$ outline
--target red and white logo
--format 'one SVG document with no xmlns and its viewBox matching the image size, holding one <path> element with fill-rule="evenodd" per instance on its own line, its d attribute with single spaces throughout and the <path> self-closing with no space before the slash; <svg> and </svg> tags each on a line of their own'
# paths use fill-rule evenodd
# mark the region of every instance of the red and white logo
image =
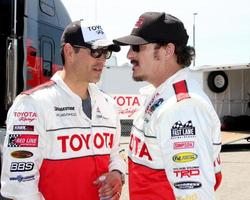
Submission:
<svg viewBox="0 0 250 200">
<path fill-rule="evenodd" d="M 38 145 L 38 135 L 28 134 L 10 134 L 9 137 L 8 147 L 37 147 Z"/>
<path fill-rule="evenodd" d="M 185 141 L 181 142 L 174 142 L 173 144 L 173 148 L 176 149 L 187 149 L 194 148 L 194 141 Z"/>
<path fill-rule="evenodd" d="M 138 95 L 127 95 L 119 94 L 115 94 L 113 95 L 112 95 L 118 107 L 119 111 L 120 119 L 134 119 L 135 114 L 139 111 L 140 108 L 143 103 L 144 100 L 142 96 Z"/>
<path fill-rule="evenodd" d="M 186 177 L 190 178 L 188 177 L 198 176 L 200 175 L 200 171 L 199 168 L 187 168 L 189 169 L 184 168 L 182 169 L 176 169 L 172 172 L 176 175 L 174 176 L 181 178 Z"/>
<path fill-rule="evenodd" d="M 144 17 L 140 17 L 136 23 L 134 28 L 140 28 L 142 25 L 144 21 Z"/>
<path fill-rule="evenodd" d="M 57 141 L 58 140 L 61 147 L 62 153 L 66 153 L 71 151 L 75 152 L 80 151 L 82 151 L 82 149 L 90 149 L 93 142 L 93 146 L 97 149 L 110 149 L 113 147 L 114 139 L 114 133 L 104 132 L 103 133 L 87 134 L 81 134 L 65 135 L 61 135 L 57 137 Z M 93 141 L 92 141 L 91 137 L 93 136 Z"/>
<path fill-rule="evenodd" d="M 33 121 L 37 118 L 37 113 L 35 112 L 14 112 L 14 116 L 16 119 L 17 117 L 19 121 L 25 122 L 29 122 L 29 123 Z"/>
<path fill-rule="evenodd" d="M 129 146 L 129 149 L 131 153 L 140 158 L 143 158 L 149 161 L 152 161 L 152 157 L 146 144 L 147 143 L 144 143 L 141 139 L 137 137 L 132 133 L 131 134 Z"/>
</svg>

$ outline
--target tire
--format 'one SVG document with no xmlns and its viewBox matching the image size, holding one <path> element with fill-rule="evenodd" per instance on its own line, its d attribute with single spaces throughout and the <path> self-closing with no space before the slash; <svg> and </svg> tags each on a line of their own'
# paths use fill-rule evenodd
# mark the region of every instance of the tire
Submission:
<svg viewBox="0 0 250 200">
<path fill-rule="evenodd" d="M 208 86 L 210 90 L 216 93 L 221 93 L 225 91 L 227 89 L 228 85 L 228 78 L 225 72 L 221 71 L 215 71 L 211 72 L 208 76 L 208 78 L 207 80 Z"/>
</svg>

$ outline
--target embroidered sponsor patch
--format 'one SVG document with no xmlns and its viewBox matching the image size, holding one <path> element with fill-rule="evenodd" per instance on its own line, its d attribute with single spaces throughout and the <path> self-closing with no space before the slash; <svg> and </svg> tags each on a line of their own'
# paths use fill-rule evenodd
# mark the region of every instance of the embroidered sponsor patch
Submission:
<svg viewBox="0 0 250 200">
<path fill-rule="evenodd" d="M 33 156 L 33 153 L 29 151 L 21 150 L 17 150 L 19 151 L 15 151 L 11 152 L 11 156 L 15 158 L 26 159 L 24 158 L 29 158 Z"/>
<path fill-rule="evenodd" d="M 74 106 L 60 107 L 55 106 L 54 109 L 56 111 L 74 111 L 75 109 L 75 107 Z"/>
<path fill-rule="evenodd" d="M 194 181 L 181 181 L 183 182 L 178 182 L 174 183 L 174 187 L 178 189 L 185 189 L 183 190 L 188 189 L 196 189 L 202 187 L 202 183 Z"/>
<path fill-rule="evenodd" d="M 174 168 L 173 172 L 176 177 L 181 178 L 189 178 L 194 176 L 198 176 L 200 175 L 200 171 L 199 167 L 195 166 L 193 167 L 186 167 L 178 168 Z"/>
<path fill-rule="evenodd" d="M 25 176 L 19 175 L 15 177 L 10 177 L 10 180 L 13 181 L 23 182 L 30 181 L 35 179 L 35 176 L 33 175 L 29 176 Z"/>
<path fill-rule="evenodd" d="M 37 147 L 38 145 L 38 135 L 30 134 L 10 134 L 9 136 L 8 147 Z"/>
<path fill-rule="evenodd" d="M 176 200 L 198 200 L 198 196 L 197 193 L 193 193 L 193 194 L 188 195 L 190 194 L 184 196 L 178 197 L 177 195 Z"/>
<path fill-rule="evenodd" d="M 14 117 L 18 119 L 18 121 L 30 123 L 35 120 L 37 119 L 37 113 L 35 112 L 14 112 Z"/>
<path fill-rule="evenodd" d="M 190 152 L 183 152 L 176 154 L 172 157 L 173 161 L 179 163 L 183 163 L 190 162 L 196 159 L 197 159 L 198 155 L 194 153 Z"/>
<path fill-rule="evenodd" d="M 55 106 L 54 109 L 55 113 L 56 111 L 56 116 L 59 117 L 73 117 L 77 116 L 76 112 L 75 111 L 75 107 L 73 106 L 59 107 Z"/>
<path fill-rule="evenodd" d="M 185 99 L 190 98 L 189 93 L 188 95 L 188 90 L 186 81 L 184 80 L 182 80 L 178 82 L 173 84 L 174 89 L 175 91 L 177 102 L 181 101 Z"/>
<path fill-rule="evenodd" d="M 13 127 L 13 131 L 34 131 L 34 126 L 30 125 L 14 125 Z"/>
<path fill-rule="evenodd" d="M 194 148 L 194 141 L 184 141 L 182 142 L 174 142 L 173 145 L 173 149 L 189 149 Z"/>
<path fill-rule="evenodd" d="M 192 124 L 192 121 L 190 120 L 184 124 L 183 125 L 181 121 L 174 122 L 176 123 L 172 126 L 171 133 L 171 137 L 172 139 L 179 138 L 195 137 L 196 133 L 195 135 L 195 128 Z"/>
<path fill-rule="evenodd" d="M 163 98 L 159 98 L 157 97 L 161 94 L 158 93 L 156 94 L 155 94 L 147 106 L 145 112 L 145 116 L 144 120 L 147 124 L 149 122 L 150 118 L 153 113 L 164 101 L 164 99 Z"/>
<path fill-rule="evenodd" d="M 12 162 L 10 168 L 10 172 L 20 172 L 31 171 L 34 167 L 34 163 L 32 162 Z"/>
</svg>

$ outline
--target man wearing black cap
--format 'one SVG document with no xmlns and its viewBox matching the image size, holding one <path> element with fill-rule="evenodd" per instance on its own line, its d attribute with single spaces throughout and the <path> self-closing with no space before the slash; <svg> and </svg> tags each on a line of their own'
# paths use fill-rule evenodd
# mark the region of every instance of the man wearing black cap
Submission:
<svg viewBox="0 0 250 200">
<path fill-rule="evenodd" d="M 189 66 L 195 53 L 193 47 L 187 46 L 188 38 L 186 30 L 182 22 L 174 16 L 165 13 L 151 12 L 146 12 L 140 16 L 133 29 L 130 35 L 116 39 L 114 43 L 120 45 L 130 45 L 127 57 L 131 61 L 133 73 L 133 77 L 135 81 L 146 81 L 153 84 L 142 89 L 141 91 L 146 97 L 145 104 L 138 114 L 133 123 L 129 148 L 129 184 L 130 200 L 140 200 L 144 199 L 149 200 L 186 200 L 190 199 L 195 200 L 211 200 L 215 199 L 215 190 L 220 183 L 221 179 L 219 153 L 221 148 L 220 131 L 220 122 L 216 113 L 210 101 L 207 96 L 200 87 L 191 77 L 191 73 L 189 69 L 184 67 Z"/>
<path fill-rule="evenodd" d="M 124 164 L 119 155 L 120 123 L 113 99 L 99 90 L 95 84 L 100 78 L 105 62 L 111 55 L 112 51 L 119 51 L 120 47 L 107 40 L 101 25 L 89 24 L 81 20 L 69 24 L 63 33 L 61 41 L 61 52 L 64 66 L 62 70 L 55 73 L 49 82 L 38 87 L 24 92 L 18 96 L 8 113 L 7 122 L 7 133 L 3 151 L 2 189 L 2 195 L 15 200 L 82 200 L 86 199 L 97 200 L 103 199 L 118 200 L 121 193 L 124 169 Z"/>
</svg>

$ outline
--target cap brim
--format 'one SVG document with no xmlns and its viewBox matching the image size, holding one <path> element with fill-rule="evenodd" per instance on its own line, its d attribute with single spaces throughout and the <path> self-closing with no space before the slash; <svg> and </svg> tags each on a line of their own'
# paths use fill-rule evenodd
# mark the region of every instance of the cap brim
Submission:
<svg viewBox="0 0 250 200">
<path fill-rule="evenodd" d="M 96 41 L 91 44 L 93 49 L 104 48 L 106 47 L 107 48 L 112 51 L 117 52 L 121 51 L 120 50 L 120 46 L 116 44 L 115 44 L 111 41 L 104 39 L 100 39 L 102 40 L 98 40 Z"/>
<path fill-rule="evenodd" d="M 125 45 L 123 46 L 128 45 L 140 45 L 149 43 L 150 42 L 140 37 L 133 35 L 130 35 L 116 39 L 113 40 L 114 44 L 121 45 L 121 46 Z"/>
</svg>

